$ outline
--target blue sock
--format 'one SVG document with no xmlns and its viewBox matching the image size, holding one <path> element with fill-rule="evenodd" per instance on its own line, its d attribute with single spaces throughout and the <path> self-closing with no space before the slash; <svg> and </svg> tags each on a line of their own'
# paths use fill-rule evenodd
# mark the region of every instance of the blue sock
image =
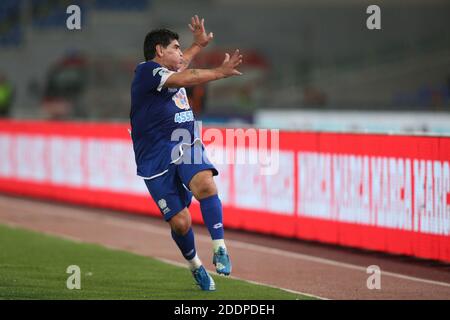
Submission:
<svg viewBox="0 0 450 320">
<path fill-rule="evenodd" d="M 190 260 L 195 257 L 196 253 L 194 238 L 194 234 L 192 228 L 190 228 L 186 235 L 180 235 L 171 230 L 171 234 L 173 239 L 176 243 L 180 250 L 186 260 Z"/>
<path fill-rule="evenodd" d="M 217 194 L 212 196 L 211 196 L 204 199 L 200 200 L 201 211 L 204 222 L 208 229 L 211 236 L 212 240 L 220 239 L 224 239 L 224 232 L 222 216 L 222 205 L 220 200 Z"/>
</svg>

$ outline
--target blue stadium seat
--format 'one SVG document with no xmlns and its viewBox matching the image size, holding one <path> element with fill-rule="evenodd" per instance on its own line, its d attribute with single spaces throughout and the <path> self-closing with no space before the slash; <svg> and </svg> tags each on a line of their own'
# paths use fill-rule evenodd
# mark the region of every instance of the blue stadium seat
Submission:
<svg viewBox="0 0 450 320">
<path fill-rule="evenodd" d="M 20 11 L 22 0 L 17 1 L 13 0 L 2 0 L 0 3 L 0 46 L 5 46 L 18 45 L 22 43 L 23 39 L 23 33 L 22 28 L 20 24 Z"/>
<path fill-rule="evenodd" d="M 95 9 L 104 10 L 114 10 L 119 11 L 124 10 L 122 11 L 137 10 L 142 10 L 148 8 L 149 2 L 149 0 L 135 0 L 131 1 L 121 0 L 95 0 Z"/>
</svg>

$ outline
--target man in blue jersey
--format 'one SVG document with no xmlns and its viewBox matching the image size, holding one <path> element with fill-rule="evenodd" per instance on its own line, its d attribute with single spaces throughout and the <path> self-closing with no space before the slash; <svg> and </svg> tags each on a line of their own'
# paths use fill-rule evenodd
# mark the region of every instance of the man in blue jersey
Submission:
<svg viewBox="0 0 450 320">
<path fill-rule="evenodd" d="M 222 65 L 213 69 L 188 69 L 189 63 L 213 38 L 213 34 L 205 31 L 204 20 L 194 16 L 189 27 L 193 34 L 193 44 L 183 52 L 178 41 L 178 34 L 166 29 L 156 29 L 147 34 L 144 43 L 144 51 L 145 61 L 137 66 L 131 88 L 131 133 L 137 168 L 137 174 L 143 178 L 151 196 L 158 206 L 164 218 L 170 225 L 172 237 L 189 265 L 195 280 L 202 290 L 211 291 L 216 289 L 212 278 L 206 271 L 196 252 L 190 213 L 188 209 L 193 195 L 200 203 L 203 220 L 211 235 L 213 246 L 213 263 L 218 274 L 229 275 L 231 271 L 231 263 L 224 240 L 224 231 L 222 221 L 222 206 L 213 177 L 219 173 L 207 158 L 204 149 L 184 87 L 191 86 L 242 74 L 236 69 L 242 62 L 242 56 L 237 49 L 233 55 L 226 54 Z"/>
</svg>

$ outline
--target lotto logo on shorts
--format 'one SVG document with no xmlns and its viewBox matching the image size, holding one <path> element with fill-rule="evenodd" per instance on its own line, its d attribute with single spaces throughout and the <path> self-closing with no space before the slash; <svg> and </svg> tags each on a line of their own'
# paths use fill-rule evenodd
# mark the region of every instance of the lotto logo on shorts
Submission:
<svg viewBox="0 0 450 320">
<path fill-rule="evenodd" d="M 158 201 L 158 205 L 163 212 L 165 214 L 169 212 L 170 210 L 171 209 L 167 207 L 167 204 L 165 199 L 161 199 Z"/>
</svg>

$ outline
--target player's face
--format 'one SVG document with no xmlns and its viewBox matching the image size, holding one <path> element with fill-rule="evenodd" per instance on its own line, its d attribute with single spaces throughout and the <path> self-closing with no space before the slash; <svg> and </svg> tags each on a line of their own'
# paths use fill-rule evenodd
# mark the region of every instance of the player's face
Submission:
<svg viewBox="0 0 450 320">
<path fill-rule="evenodd" d="M 163 63 L 169 70 L 176 71 L 182 67 L 183 61 L 183 54 L 181 50 L 179 42 L 177 40 L 173 40 L 166 48 L 163 48 Z"/>
</svg>

